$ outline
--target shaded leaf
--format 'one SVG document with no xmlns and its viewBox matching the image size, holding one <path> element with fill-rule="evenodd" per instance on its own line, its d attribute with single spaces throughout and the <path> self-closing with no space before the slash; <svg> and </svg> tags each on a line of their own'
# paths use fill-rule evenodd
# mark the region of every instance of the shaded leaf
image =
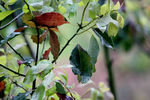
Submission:
<svg viewBox="0 0 150 100">
<path fill-rule="evenodd" d="M 43 59 L 48 59 L 49 58 L 49 54 L 51 50 L 51 48 L 49 48 L 49 49 L 45 51 L 43 55 Z"/>
<path fill-rule="evenodd" d="M 113 47 L 113 42 L 111 38 L 111 36 L 110 38 L 106 32 L 102 33 L 98 28 L 93 28 L 94 33 L 100 38 L 102 45 L 106 45 L 104 46 L 111 48 Z"/>
<path fill-rule="evenodd" d="M 57 93 L 57 95 L 59 98 L 59 100 L 73 100 L 73 99 L 65 94 L 63 94 Z"/>
<path fill-rule="evenodd" d="M 33 94 L 31 100 L 43 100 L 43 99 L 45 92 L 45 87 L 42 85 L 40 85 L 40 87 L 39 85 Z"/>
<path fill-rule="evenodd" d="M 66 92 L 64 88 L 61 83 L 57 82 L 56 83 L 56 92 L 62 94 L 66 94 Z"/>
<path fill-rule="evenodd" d="M 60 48 L 60 44 L 58 40 L 58 38 L 54 31 L 53 32 L 50 28 L 49 30 L 50 34 L 50 40 L 51 52 L 53 56 L 54 60 L 55 58 L 56 60 L 59 55 Z"/>
<path fill-rule="evenodd" d="M 45 13 L 39 16 L 36 16 L 35 19 L 37 24 L 41 26 L 55 27 L 59 26 L 63 24 L 68 23 L 67 20 L 66 22 L 64 16 L 58 13 L 54 12 L 49 12 L 51 13 Z"/>
<path fill-rule="evenodd" d="M 77 45 L 73 50 L 70 57 L 70 63 L 75 67 L 72 67 L 72 70 L 75 75 L 78 75 L 78 81 L 84 83 L 86 83 L 90 78 L 91 77 L 94 70 L 95 69 L 93 64 L 91 63 L 91 59 L 88 53 L 82 48 L 81 47 L 80 45 Z"/>
<path fill-rule="evenodd" d="M 39 39 L 39 43 L 42 43 L 46 37 L 48 33 L 48 31 L 45 31 L 44 33 L 40 35 Z M 37 44 L 38 40 L 37 42 L 37 35 L 32 35 L 31 38 L 33 42 Z"/>
<path fill-rule="evenodd" d="M 0 82 L 4 80 L 4 79 L 7 77 L 4 76 L 0 77 Z"/>
<path fill-rule="evenodd" d="M 25 93 L 20 93 L 16 96 L 11 99 L 12 100 L 26 100 L 26 98 L 30 93 L 31 92 L 27 92 Z"/>
<path fill-rule="evenodd" d="M 99 45 L 95 37 L 92 35 L 90 41 L 89 47 L 88 50 L 88 54 L 90 55 L 92 64 L 96 64 L 98 55 L 99 53 Z"/>
<path fill-rule="evenodd" d="M 4 39 L 0 41 L 0 47 L 6 43 L 13 38 L 16 37 L 16 36 L 22 34 L 19 32 L 14 32 L 12 33 L 4 38 Z"/>
</svg>

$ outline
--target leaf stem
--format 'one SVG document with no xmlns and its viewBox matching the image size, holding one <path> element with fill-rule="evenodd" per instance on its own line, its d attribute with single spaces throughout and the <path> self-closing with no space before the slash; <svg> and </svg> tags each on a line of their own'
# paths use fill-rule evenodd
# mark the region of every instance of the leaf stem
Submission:
<svg viewBox="0 0 150 100">
<path fill-rule="evenodd" d="M 1 64 L 0 65 L 1 67 L 11 72 L 13 72 L 13 73 L 18 75 L 21 76 L 25 77 L 25 75 L 19 73 L 5 66 Z"/>
<path fill-rule="evenodd" d="M 24 14 L 24 12 L 21 12 L 21 13 L 9 22 L 3 26 L 1 28 L 0 26 L 0 30 L 4 29 L 5 28 L 9 25 L 14 21 Z"/>
<path fill-rule="evenodd" d="M 105 61 L 107 69 L 108 74 L 108 78 L 110 89 L 114 96 L 114 100 L 117 100 L 116 90 L 115 85 L 114 74 L 112 68 L 112 61 L 110 59 L 109 49 L 105 46 L 104 47 L 104 51 Z"/>
</svg>

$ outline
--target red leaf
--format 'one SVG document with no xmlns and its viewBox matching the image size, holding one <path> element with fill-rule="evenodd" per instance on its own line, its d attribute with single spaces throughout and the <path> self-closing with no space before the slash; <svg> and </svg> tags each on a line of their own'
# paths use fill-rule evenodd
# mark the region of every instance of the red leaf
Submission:
<svg viewBox="0 0 150 100">
<path fill-rule="evenodd" d="M 54 59 L 58 59 L 57 58 L 59 54 L 60 48 L 60 46 L 57 35 L 56 36 L 55 32 L 50 29 L 49 28 L 50 36 L 50 40 L 51 52 L 53 56 Z"/>
<path fill-rule="evenodd" d="M 23 26 L 25 27 L 21 27 L 15 30 L 14 32 L 20 32 L 24 31 L 27 27 L 28 26 Z"/>
<path fill-rule="evenodd" d="M 4 93 L 5 87 L 5 83 L 6 85 L 5 81 L 0 81 L 0 98 L 2 98 L 6 95 Z"/>
<path fill-rule="evenodd" d="M 45 13 L 39 16 L 37 16 L 35 17 L 36 23 L 37 24 L 41 26 L 55 27 L 59 26 L 66 23 L 70 23 L 66 21 L 65 20 L 64 16 L 58 13 L 54 12 L 49 12 L 51 13 Z"/>
<path fill-rule="evenodd" d="M 45 51 L 43 55 L 43 59 L 48 59 L 49 54 L 51 50 L 51 48 L 49 48 L 49 49 Z"/>
</svg>

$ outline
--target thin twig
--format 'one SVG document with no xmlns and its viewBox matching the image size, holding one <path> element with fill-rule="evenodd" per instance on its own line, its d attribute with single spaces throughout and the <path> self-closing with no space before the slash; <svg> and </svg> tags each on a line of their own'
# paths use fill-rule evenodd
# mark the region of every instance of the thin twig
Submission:
<svg viewBox="0 0 150 100">
<path fill-rule="evenodd" d="M 12 83 L 21 88 L 25 91 L 27 92 L 27 90 L 22 86 L 16 82 L 12 80 L 11 79 Z"/>
<path fill-rule="evenodd" d="M 9 43 L 8 41 L 7 44 L 17 55 L 21 58 L 21 59 L 25 61 L 25 60 L 22 55 L 13 48 Z M 32 67 L 30 64 L 26 63 L 25 62 L 26 65 Z"/>
<path fill-rule="evenodd" d="M 86 9 L 88 6 L 90 2 L 89 0 L 88 2 L 84 8 L 81 19 L 81 24 L 80 25 L 82 26 L 83 21 Z"/>
<path fill-rule="evenodd" d="M 9 22 L 5 25 L 1 27 L 0 26 L 0 30 L 4 29 L 5 28 L 9 25 L 14 21 L 20 17 L 25 13 L 23 12 L 21 12 L 21 13 Z"/>
<path fill-rule="evenodd" d="M 21 76 L 25 77 L 25 75 L 19 73 L 5 66 L 1 64 L 0 65 L 1 67 L 9 71 L 13 72 L 13 73 L 18 75 Z"/>
</svg>

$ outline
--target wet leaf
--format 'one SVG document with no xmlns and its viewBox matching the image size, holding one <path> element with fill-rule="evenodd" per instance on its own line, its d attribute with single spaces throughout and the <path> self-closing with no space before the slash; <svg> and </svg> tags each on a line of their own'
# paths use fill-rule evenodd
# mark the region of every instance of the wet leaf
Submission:
<svg viewBox="0 0 150 100">
<path fill-rule="evenodd" d="M 92 75 L 92 72 L 93 74 L 95 68 L 94 67 L 94 66 L 91 62 L 91 58 L 87 52 L 82 48 L 81 47 L 80 45 L 77 45 L 73 50 L 70 57 L 70 63 L 75 67 L 72 67 L 72 70 L 75 75 L 78 75 L 78 81 L 84 83 L 88 82 L 88 81 Z"/>
<path fill-rule="evenodd" d="M 69 22 L 65 21 L 65 20 L 64 16 L 58 13 L 54 12 L 49 12 L 51 13 L 45 13 L 39 16 L 37 16 L 35 17 L 36 23 L 40 26 L 56 27 Z"/>
<path fill-rule="evenodd" d="M 51 52 L 53 56 L 54 60 L 55 58 L 56 60 L 59 55 L 60 48 L 60 44 L 58 40 L 58 38 L 54 31 L 53 32 L 50 28 L 49 30 L 50 34 L 50 40 Z"/>
<path fill-rule="evenodd" d="M 49 54 L 51 50 L 51 48 L 49 48 L 49 49 L 45 51 L 43 55 L 43 59 L 48 59 L 49 58 Z"/>
</svg>

